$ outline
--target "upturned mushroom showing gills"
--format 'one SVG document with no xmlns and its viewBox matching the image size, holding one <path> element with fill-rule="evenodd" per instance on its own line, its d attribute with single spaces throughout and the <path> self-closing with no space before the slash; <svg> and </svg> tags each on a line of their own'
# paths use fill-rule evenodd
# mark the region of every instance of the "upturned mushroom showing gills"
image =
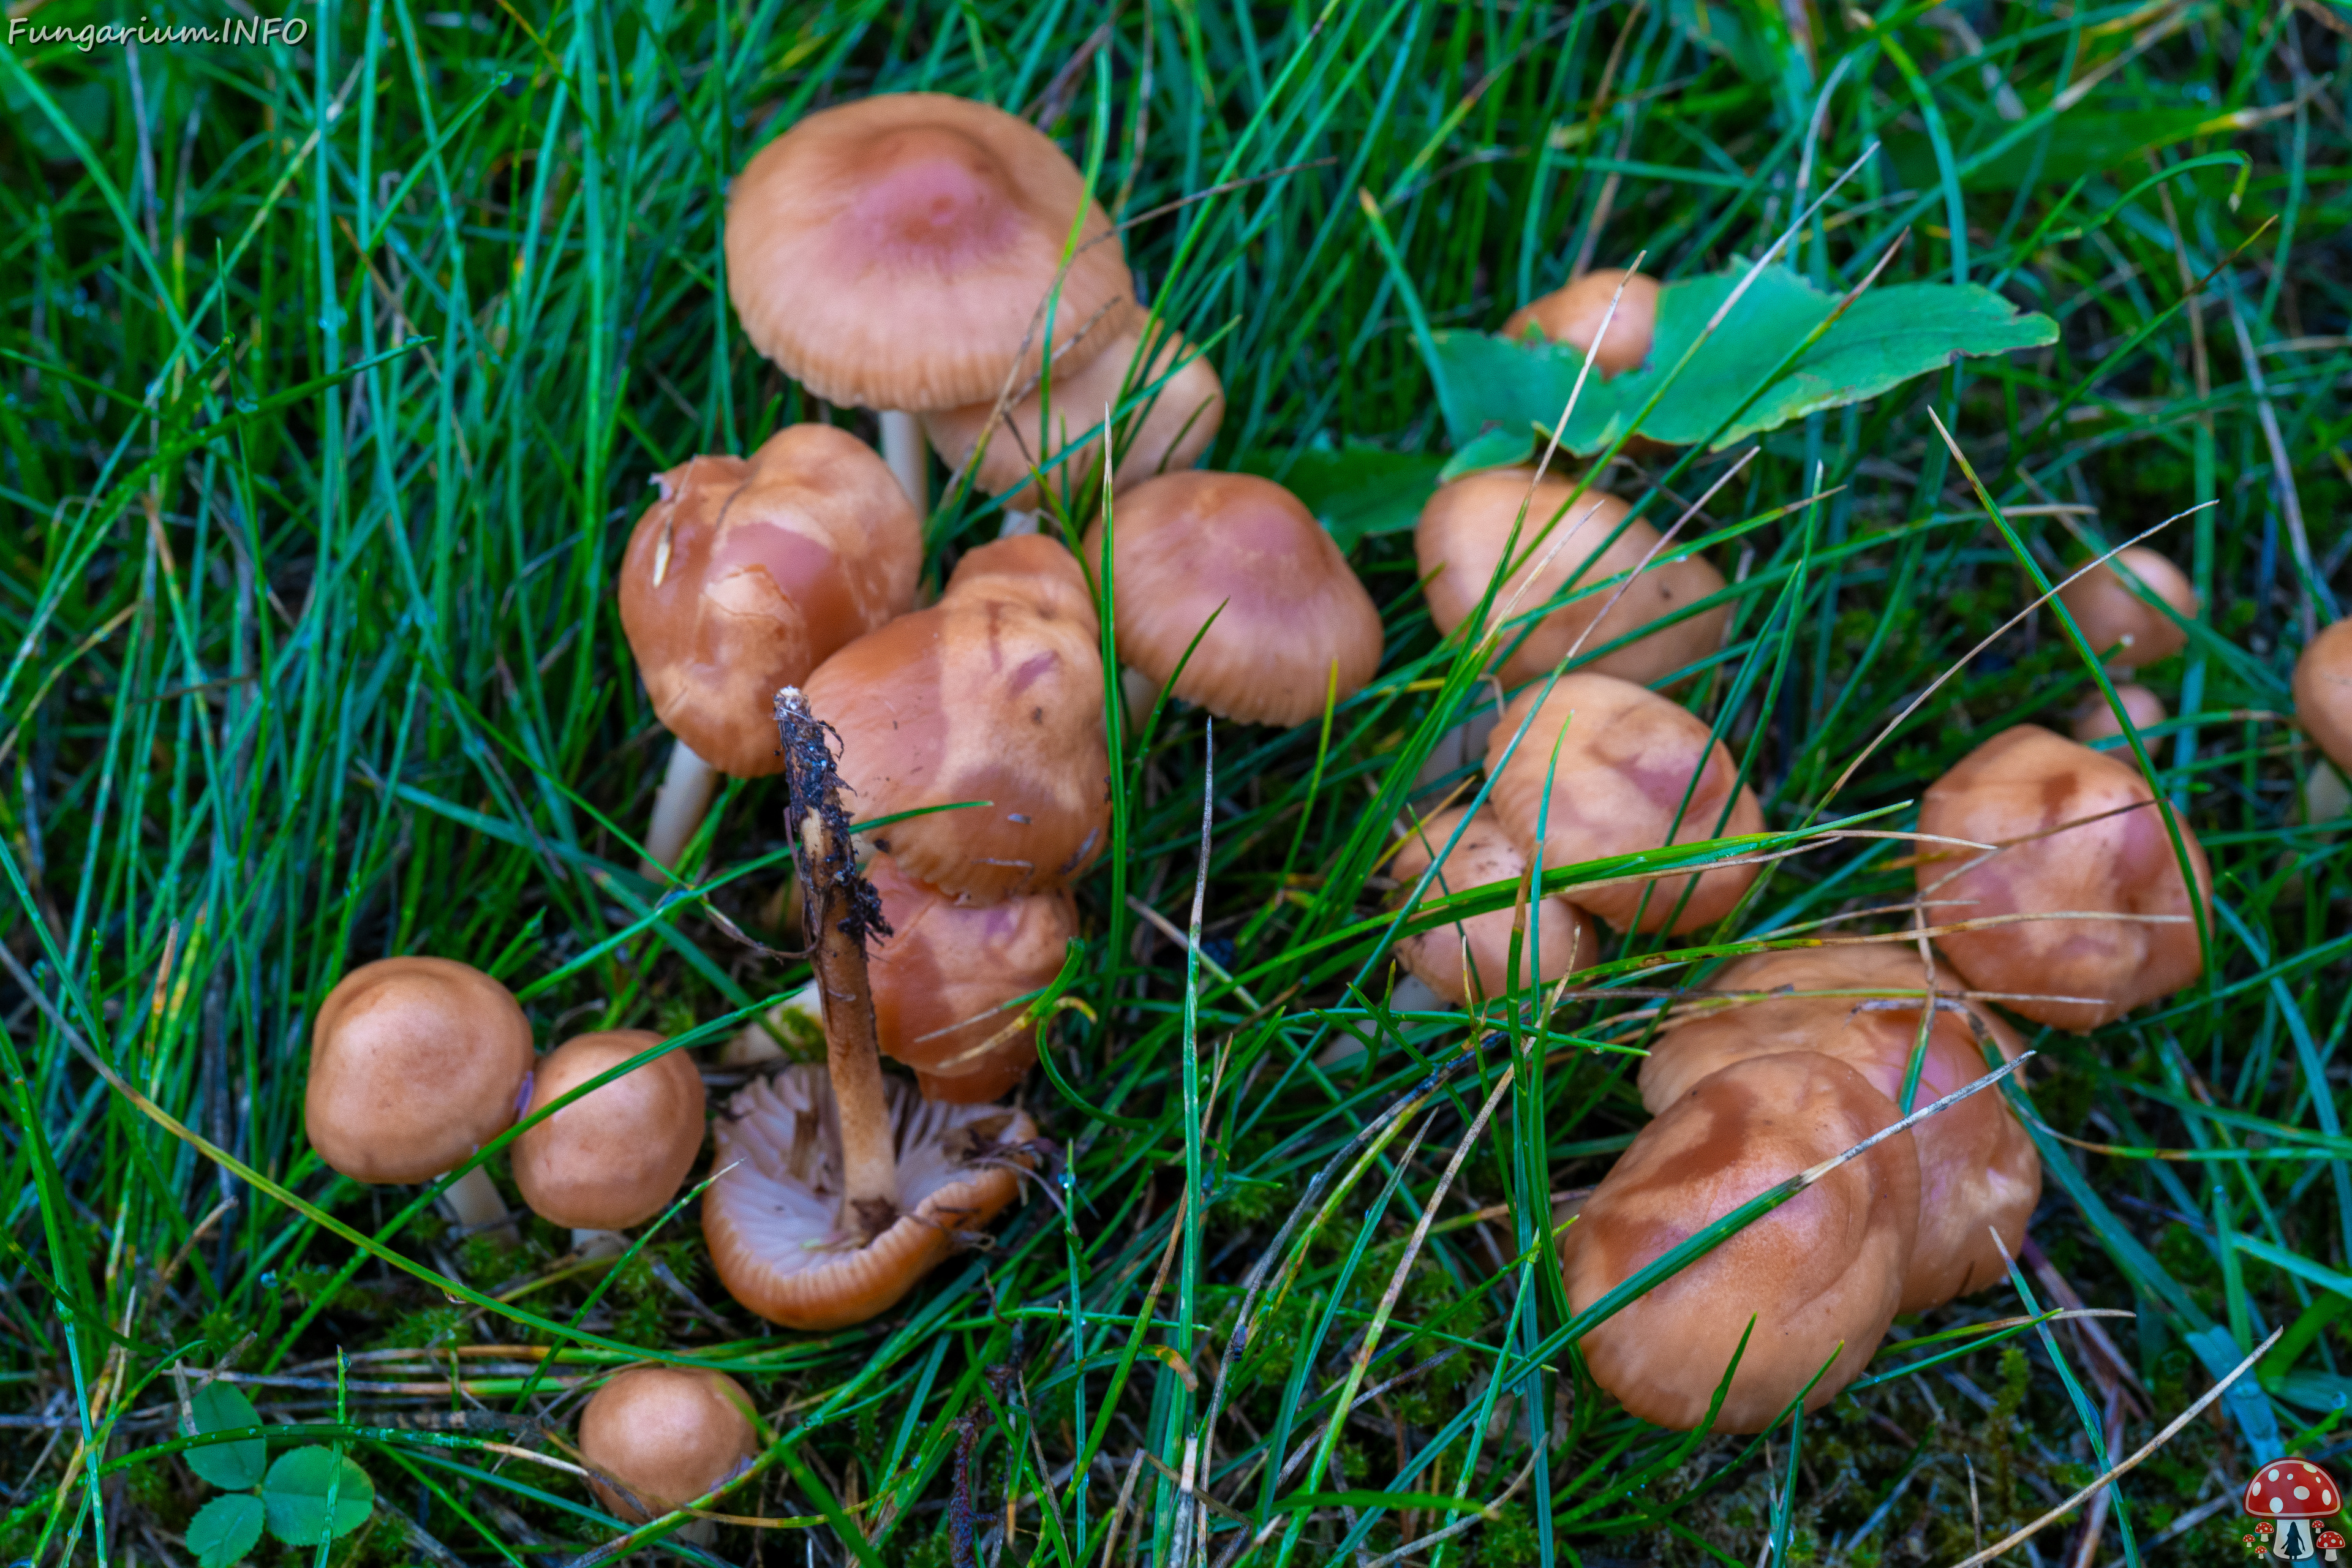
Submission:
<svg viewBox="0 0 2352 1568">
<path fill-rule="evenodd" d="M 521 1131 L 512 1148 L 512 1171 L 524 1199 L 541 1217 L 575 1230 L 575 1247 L 584 1251 L 619 1250 L 611 1234 L 652 1218 L 675 1198 L 691 1167 L 703 1137 L 705 1092 L 698 1072 L 684 1051 L 673 1051 L 599 1087 Z M 526 1116 L 535 1113 L 572 1089 L 659 1044 L 662 1037 L 646 1030 L 623 1030 L 583 1035 L 567 1041 L 539 1062 Z"/>
<path fill-rule="evenodd" d="M 2011 1012 L 2069 1032 L 2084 1033 L 2192 984 L 2202 972 L 2196 917 L 2160 805 L 2127 757 L 2095 752 L 2035 725 L 2020 725 L 1997 734 L 1963 758 L 1926 792 L 1919 829 L 1927 837 L 1914 873 L 1928 915 L 1938 925 L 2000 921 L 1937 937 L 1936 942 L 1973 988 L 1994 994 Z M 2185 819 L 2178 826 L 2194 876 L 2198 905 L 2210 910 L 2210 876 L 2204 852 Z"/>
<path fill-rule="evenodd" d="M 2352 773 L 2352 618 L 2326 626 L 2306 647 L 2295 664 L 2292 683 L 2296 720 L 2325 755 L 2340 768 Z"/>
<path fill-rule="evenodd" d="M 797 691 L 786 689 L 775 703 L 787 756 L 785 779 L 824 1014 L 826 1066 L 789 1067 L 739 1091 L 714 1127 L 719 1176 L 704 1198 L 704 1229 L 716 1272 L 734 1298 L 753 1312 L 789 1328 L 821 1330 L 859 1323 L 891 1307 L 950 1251 L 958 1234 L 977 1232 L 1013 1200 L 1036 1129 L 1024 1114 L 994 1106 L 936 1106 L 881 1072 L 866 949 L 868 935 L 886 935 L 878 897 L 851 861 L 849 824 L 825 731 Z"/>
<path fill-rule="evenodd" d="M 1245 722 L 1291 726 L 1321 715 L 1328 700 L 1344 701 L 1372 679 L 1383 651 L 1379 612 L 1336 543 L 1297 497 L 1271 480 L 1250 475 L 1195 470 L 1149 479 L 1118 497 L 1110 512 L 1110 554 L 1118 657 L 1151 681 L 1216 716 Z M 1098 519 L 1086 536 L 1087 560 L 1101 560 L 1104 523 Z"/>
<path fill-rule="evenodd" d="M 1425 902 L 1496 883 L 1516 883 L 1525 876 L 1528 863 L 1491 813 L 1454 806 L 1412 826 L 1391 864 L 1390 876 L 1406 891 L 1417 885 L 1437 857 L 1444 857 L 1423 899 Z M 1524 911 L 1507 907 L 1462 918 L 1400 941 L 1394 950 L 1398 962 L 1444 1002 L 1454 1005 L 1507 994 L 1515 926 Z M 1525 914 L 1528 928 L 1518 934 L 1518 984 L 1522 987 L 1559 978 L 1598 961 L 1598 939 L 1590 917 L 1565 898 L 1535 899 Z M 1449 854 L 1445 847 L 1468 819 Z"/>
<path fill-rule="evenodd" d="M 1725 588 L 1725 578 L 1702 557 L 1684 551 L 1651 560 L 1660 535 L 1616 497 L 1593 489 L 1574 498 L 1570 482 L 1549 474 L 1530 489 L 1531 469 L 1504 469 L 1473 474 L 1440 488 L 1423 509 L 1415 534 L 1416 558 L 1433 621 L 1442 634 L 1451 634 L 1475 613 L 1509 552 L 1514 569 L 1496 591 L 1488 620 L 1507 653 L 1496 671 L 1512 688 L 1547 673 L 1572 651 L 1587 656 L 1648 625 L 1658 629 L 1576 668 L 1648 686 L 1698 661 L 1719 647 L 1730 608 L 1722 605 L 1666 625 L 1670 617 Z M 1528 626 L 1514 624 L 1574 587 L 1587 592 Z M 1638 574 L 1622 585 L 1601 588 L 1599 584 L 1629 571 Z"/>
<path fill-rule="evenodd" d="M 1766 995 L 1670 1023 L 1654 1042 L 1638 1078 L 1644 1107 L 1661 1114 L 1705 1078 L 1734 1062 L 1795 1052 L 1815 1052 L 1853 1067 L 1885 1100 L 1900 1108 L 1927 983 L 1915 948 L 1854 943 L 1817 950 L 1759 953 L 1736 960 L 1705 983 L 1709 992 L 1795 993 Z M 1959 1101 L 1912 1128 L 1920 1175 L 1917 1235 L 1899 1305 L 1901 1312 L 1919 1311 L 1999 1283 L 2020 1244 L 2041 1191 L 2042 1163 L 2032 1142 L 1997 1092 L 1986 1089 Z M 2014 1030 L 1988 1008 L 1959 1008 L 1960 976 L 1939 963 L 1934 980 L 1939 998 L 1911 1109 L 1931 1103 L 1990 1071 L 1975 1031 L 1981 1029 L 2003 1059 L 2013 1059 L 2023 1047 Z"/>
<path fill-rule="evenodd" d="M 1763 1431 L 1799 1401 L 1817 1410 L 1863 1371 L 1898 1309 L 1917 1230 L 1920 1163 L 1908 1131 L 1836 1167 L 1626 1306 L 1582 1337 L 1582 1352 L 1594 1380 L 1640 1418 L 1670 1428 L 1698 1426 L 1753 1318 L 1755 1325 L 1712 1430 Z M 1566 1237 L 1565 1280 L 1571 1308 L 1580 1313 L 1638 1270 L 1757 1195 L 1842 1153 L 1898 1121 L 1895 1106 L 1845 1063 L 1809 1051 L 1738 1060 L 1700 1079 L 1641 1131 L 1585 1204 Z"/>
<path fill-rule="evenodd" d="M 2184 618 L 2195 618 L 2200 604 L 2190 580 L 2167 557 L 2142 545 L 2121 549 L 2110 562 L 2095 567 L 2061 588 L 2058 597 L 2074 618 L 2093 652 L 2120 668 L 2139 668 L 2173 656 L 2187 645 L 2187 634 L 2137 588 L 2141 586 Z"/>
<path fill-rule="evenodd" d="M 2074 741 L 2084 744 L 2120 736 L 2124 731 L 2104 692 L 2095 689 L 2087 694 L 2075 708 L 2070 725 Z M 2131 683 L 2116 687 L 2116 694 L 2135 730 L 2144 731 L 2165 721 L 2168 715 L 2162 700 L 2146 686 Z"/>
<path fill-rule="evenodd" d="M 746 458 L 699 456 L 657 478 L 659 496 L 639 521 L 623 560 L 617 585 L 622 623 L 657 717 L 677 740 L 645 845 L 651 863 L 672 866 L 703 816 L 717 773 L 746 778 L 772 773 L 780 766 L 766 705 L 776 688 L 801 683 L 822 659 L 912 607 L 921 555 L 919 521 L 881 461 L 856 437 L 827 426 L 808 423 L 781 430 Z"/>
<path fill-rule="evenodd" d="M 1605 377 L 1637 368 L 1649 354 L 1654 337 L 1660 287 L 1654 278 L 1617 268 L 1598 268 L 1584 274 L 1514 312 L 1505 324 L 1503 336 L 1517 341 L 1528 335 L 1591 353 L 1597 336 L 1601 346 L 1593 357 L 1594 369 Z M 1608 315 L 1613 297 L 1616 300 L 1615 315 Z"/>
<path fill-rule="evenodd" d="M 871 840 L 907 873 L 957 897 L 981 903 L 1066 887 L 1102 850 L 1109 831 L 1108 765 L 1098 628 L 1082 571 L 1065 548 L 1041 535 L 995 541 L 965 555 L 940 602 L 854 642 L 819 667 L 805 686 L 809 706 L 842 740 L 841 771 L 862 815 L 872 818 L 933 806 L 957 806 L 893 823 Z"/>
<path fill-rule="evenodd" d="M 1494 778 L 1488 804 L 1513 842 L 1531 851 L 1543 824 L 1543 866 L 1547 874 L 1579 863 L 1714 838 L 1762 833 L 1764 818 L 1753 791 L 1739 784 L 1729 752 L 1703 722 L 1670 700 L 1611 676 L 1579 673 L 1524 691 L 1509 704 L 1487 741 L 1487 766 Z M 1563 895 L 1620 930 L 1685 932 L 1716 921 L 1733 910 L 1760 871 L 1753 863 L 1721 867 L 1698 873 L 1572 886 Z"/>
<path fill-rule="evenodd" d="M 608 1510 L 626 1522 L 641 1522 L 690 1503 L 747 1469 L 761 1449 L 754 1407 L 748 1393 L 734 1380 L 716 1371 L 650 1364 L 621 1371 L 598 1388 L 581 1411 L 578 1432 L 580 1451 L 592 1472 L 591 1488 Z"/>
<path fill-rule="evenodd" d="M 467 964 L 441 958 L 413 956 L 375 961 L 347 973 L 321 1003 L 314 1026 L 304 1104 L 307 1134 L 322 1162 L 356 1181 L 377 1184 L 428 1182 L 457 1166 L 513 1123 L 530 1086 L 533 1064 L 530 1026 L 506 987 Z M 506 1213 L 505 1204 L 487 1173 L 478 1166 L 450 1184 L 441 1201 L 461 1226 L 489 1226 Z"/>
<path fill-rule="evenodd" d="M 1134 288 L 1118 237 L 1076 166 L 1047 136 L 1022 119 L 979 102 L 937 93 L 896 93 L 811 112 L 757 153 L 730 186 L 724 237 L 730 296 L 754 347 L 825 400 L 881 412 L 884 453 L 919 509 L 925 507 L 924 448 L 914 414 L 994 400 L 1006 384 L 1033 385 L 1048 353 L 1060 374 L 1108 348 Z M 1076 247 L 1064 271 L 1064 249 L 1076 222 Z M 1044 306 L 1058 288 L 1049 326 Z"/>
</svg>

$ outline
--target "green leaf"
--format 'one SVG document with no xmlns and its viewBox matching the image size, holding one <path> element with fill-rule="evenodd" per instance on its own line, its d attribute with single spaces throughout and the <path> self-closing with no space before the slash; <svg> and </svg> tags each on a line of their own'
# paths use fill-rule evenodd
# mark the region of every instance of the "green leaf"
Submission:
<svg viewBox="0 0 2352 1568">
<path fill-rule="evenodd" d="M 267 1461 L 266 1442 L 257 1438 L 184 1450 L 184 1458 L 199 1478 L 225 1490 L 234 1491 L 250 1488 L 262 1479 Z M 195 1392 L 189 1400 L 196 1434 L 255 1427 L 263 1425 L 254 1406 L 236 1386 L 215 1380 Z"/>
<path fill-rule="evenodd" d="M 1532 423 L 1523 431 L 1515 431 L 1507 426 L 1487 430 L 1467 441 L 1445 465 L 1439 474 L 1440 483 L 1450 483 L 1465 476 L 1486 470 L 1516 467 L 1531 463 L 1540 432 Z"/>
<path fill-rule="evenodd" d="M 226 1568 L 246 1556 L 258 1543 L 263 1529 L 265 1511 L 262 1500 L 247 1492 L 228 1492 L 212 1499 L 193 1517 L 185 1532 L 185 1545 L 196 1554 L 199 1568 Z"/>
<path fill-rule="evenodd" d="M 1736 287 L 1744 268 L 1669 282 L 1661 290 L 1654 348 L 1645 367 L 1608 380 L 1589 379 L 1580 394 L 1561 445 L 1581 456 L 1595 453 L 1618 437 L 1671 376 L 1672 388 L 1642 425 L 1640 434 L 1670 446 L 1699 443 L 1732 419 L 1714 441 L 1717 448 L 1811 414 L 1874 397 L 1962 356 L 1998 353 L 2054 342 L 2056 325 L 2046 316 L 2021 311 L 1993 291 L 1976 285 L 1918 283 L 1879 286 L 1865 293 L 1735 420 L 1733 416 L 1785 357 L 1830 316 L 1840 300 L 1783 267 L 1765 268 L 1678 377 L 1674 370 Z M 1551 426 L 1565 408 L 1584 356 L 1566 345 L 1520 344 L 1484 333 L 1451 330 L 1433 334 L 1440 405 L 1456 450 L 1465 453 L 1486 432 Z"/>
<path fill-rule="evenodd" d="M 291 1545 L 316 1545 L 328 1537 L 328 1495 L 331 1482 L 335 1490 L 331 1536 L 339 1538 L 358 1528 L 371 1513 L 373 1499 L 373 1486 L 364 1471 L 352 1460 L 315 1444 L 287 1451 L 270 1468 L 261 1491 L 270 1533 Z"/>
<path fill-rule="evenodd" d="M 1410 530 L 1416 524 L 1422 508 L 1435 487 L 1446 459 L 1433 454 L 1395 452 L 1350 440 L 1336 450 L 1307 448 L 1289 455 L 1260 448 L 1241 455 L 1235 468 L 1270 478 L 1288 488 L 1318 518 L 1344 551 L 1362 538 Z"/>
</svg>

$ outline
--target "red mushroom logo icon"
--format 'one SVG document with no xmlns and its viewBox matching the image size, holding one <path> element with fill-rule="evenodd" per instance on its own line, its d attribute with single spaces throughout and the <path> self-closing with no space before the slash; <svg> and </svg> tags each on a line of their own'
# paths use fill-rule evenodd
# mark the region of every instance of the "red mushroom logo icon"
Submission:
<svg viewBox="0 0 2352 1568">
<path fill-rule="evenodd" d="M 2286 1562 L 2314 1559 L 2321 1549 L 2313 1521 L 2331 1517 L 2342 1505 L 2341 1489 L 2328 1473 L 2305 1460 L 2282 1459 L 2264 1465 L 2247 1486 L 2243 1505 L 2244 1512 L 2275 1524 L 2270 1553 Z M 2331 1554 L 2342 1549 L 2342 1536 L 2332 1531 L 2326 1532 L 2336 1543 L 2327 1548 Z"/>
<path fill-rule="evenodd" d="M 2347 1540 L 2342 1532 L 2331 1529 L 2319 1531 L 2316 1541 L 2316 1546 L 2327 1563 L 2335 1563 L 2347 1546 Z"/>
</svg>

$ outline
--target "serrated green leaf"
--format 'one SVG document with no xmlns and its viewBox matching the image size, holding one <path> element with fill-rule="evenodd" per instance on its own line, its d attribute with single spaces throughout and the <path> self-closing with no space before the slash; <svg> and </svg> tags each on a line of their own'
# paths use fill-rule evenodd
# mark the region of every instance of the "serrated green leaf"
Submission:
<svg viewBox="0 0 2352 1568">
<path fill-rule="evenodd" d="M 361 1526 L 373 1508 L 373 1483 L 357 1463 L 314 1444 L 289 1450 L 270 1466 L 261 1491 L 269 1533 L 289 1545 L 314 1545 L 328 1535 L 328 1494 L 332 1482 L 335 1491 L 331 1534 L 338 1539 Z"/>
<path fill-rule="evenodd" d="M 1439 483 L 1445 484 L 1473 473 L 1531 464 L 1539 433 L 1533 424 L 1517 432 L 1507 426 L 1486 431 L 1463 445 L 1439 473 Z"/>
<path fill-rule="evenodd" d="M 228 1492 L 212 1499 L 192 1518 L 184 1536 L 186 1546 L 196 1554 L 199 1568 L 227 1568 L 246 1556 L 258 1542 L 264 1527 L 265 1509 L 260 1500 L 247 1492 Z"/>
<path fill-rule="evenodd" d="M 1910 283 L 1870 289 L 1716 439 L 1718 447 L 1805 416 L 1875 396 L 1960 357 L 1997 353 L 2053 342 L 2057 329 L 2049 317 L 2020 310 L 1990 289 L 1975 285 Z M 1839 299 L 1783 267 L 1766 268 L 1643 422 L 1640 434 L 1671 446 L 1706 440 L 1836 307 Z M 1565 408 L 1582 363 L 1581 353 L 1563 345 L 1523 345 L 1484 333 L 1455 331 L 1434 333 L 1440 405 L 1457 452 L 1491 431 L 1550 426 Z M 1653 350 L 1645 367 L 1606 381 L 1589 379 L 1579 396 L 1561 445 L 1581 456 L 1597 452 L 1624 432 L 1737 286 L 1744 268 L 1670 282 L 1662 287 Z"/>
<path fill-rule="evenodd" d="M 1362 538 L 1410 530 L 1417 522 L 1420 510 L 1436 486 L 1445 459 L 1434 454 L 1395 452 L 1351 440 L 1334 451 L 1310 448 L 1289 454 L 1259 449 L 1242 454 L 1235 469 L 1275 479 L 1292 491 L 1314 513 L 1344 551 Z"/>
<path fill-rule="evenodd" d="M 235 1491 L 251 1488 L 262 1479 L 267 1464 L 266 1443 L 259 1438 L 188 1449 L 183 1454 L 191 1469 L 201 1479 L 225 1490 Z M 215 1380 L 192 1394 L 189 1403 L 196 1434 L 255 1427 L 263 1425 L 255 1408 L 235 1385 Z"/>
</svg>

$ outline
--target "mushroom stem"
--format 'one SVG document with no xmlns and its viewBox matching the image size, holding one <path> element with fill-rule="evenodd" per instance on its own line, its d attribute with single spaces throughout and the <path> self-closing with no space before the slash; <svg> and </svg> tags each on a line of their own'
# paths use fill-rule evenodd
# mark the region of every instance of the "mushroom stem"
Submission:
<svg viewBox="0 0 2352 1568">
<path fill-rule="evenodd" d="M 1040 511 L 1034 510 L 1027 510 L 1007 507 L 1003 510 L 999 537 L 1007 537 L 1037 533 L 1040 530 Z"/>
<path fill-rule="evenodd" d="M 892 1121 L 879 1064 L 879 1047 L 865 948 L 866 933 L 890 934 L 877 891 L 856 868 L 829 727 L 814 718 L 798 689 L 785 687 L 775 697 L 774 714 L 782 745 L 789 805 L 799 842 L 797 859 L 824 1021 L 828 1064 L 840 1130 L 844 1185 L 842 1223 L 867 1242 L 888 1227 L 899 1211 Z"/>
<path fill-rule="evenodd" d="M 928 445 L 917 414 L 901 410 L 883 410 L 878 416 L 882 457 L 915 506 L 919 518 L 928 516 Z"/>
<path fill-rule="evenodd" d="M 627 1250 L 629 1239 L 624 1232 L 612 1229 L 576 1227 L 572 1230 L 572 1250 L 582 1260 L 618 1258 Z"/>
<path fill-rule="evenodd" d="M 438 1205 L 459 1228 L 489 1227 L 480 1232 L 499 1244 L 510 1247 L 519 1244 L 520 1237 L 512 1224 L 497 1225 L 509 1212 L 508 1205 L 485 1168 L 478 1165 L 449 1184 L 439 1196 Z"/>
<path fill-rule="evenodd" d="M 680 740 L 674 746 L 661 786 L 657 791 L 645 844 L 646 856 L 639 869 L 651 879 L 661 880 L 664 867 L 675 869 L 681 852 L 704 817 L 717 781 L 717 771 Z"/>
</svg>

